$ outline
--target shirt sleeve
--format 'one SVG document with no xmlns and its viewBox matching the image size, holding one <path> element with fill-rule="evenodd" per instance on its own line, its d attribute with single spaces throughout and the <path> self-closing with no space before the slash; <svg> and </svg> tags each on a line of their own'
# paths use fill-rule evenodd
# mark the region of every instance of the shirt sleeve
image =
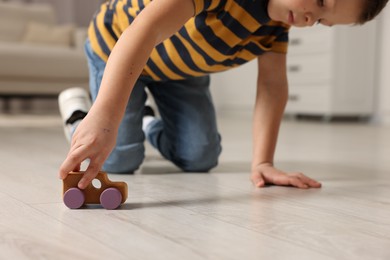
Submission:
<svg viewBox="0 0 390 260">
<path fill-rule="evenodd" d="M 287 53 L 288 48 L 289 32 L 290 26 L 282 23 L 277 23 L 280 25 L 277 25 L 283 28 L 283 29 L 281 33 L 277 35 L 277 36 L 271 46 L 271 47 L 270 51 L 280 53 Z"/>
</svg>

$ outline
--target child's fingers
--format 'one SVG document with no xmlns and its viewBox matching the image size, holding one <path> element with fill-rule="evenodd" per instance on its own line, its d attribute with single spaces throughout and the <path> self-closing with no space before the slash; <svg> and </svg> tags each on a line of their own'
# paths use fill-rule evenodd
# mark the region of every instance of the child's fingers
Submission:
<svg viewBox="0 0 390 260">
<path fill-rule="evenodd" d="M 321 183 L 320 183 L 315 180 L 308 177 L 301 173 L 297 173 L 295 176 L 301 180 L 302 180 L 302 182 L 306 184 L 310 187 L 317 188 L 321 187 Z"/>
<path fill-rule="evenodd" d="M 82 178 L 81 179 L 78 184 L 78 187 L 81 189 L 85 189 L 92 181 L 97 175 L 100 169 L 100 165 L 99 167 L 92 159 L 87 169 L 84 173 Z"/>
<path fill-rule="evenodd" d="M 88 166 L 86 170 L 78 184 L 78 187 L 81 189 L 85 189 L 92 181 L 97 175 L 101 168 L 105 160 L 105 158 L 101 152 L 94 157 L 90 157 L 90 161 Z"/>
<path fill-rule="evenodd" d="M 317 188 L 319 188 L 323 185 L 321 183 L 316 181 L 317 180 L 309 179 L 307 183 L 310 187 Z"/>
<path fill-rule="evenodd" d="M 298 188 L 305 189 L 309 188 L 309 187 L 306 183 L 296 176 L 289 176 L 289 183 L 290 185 Z"/>
<path fill-rule="evenodd" d="M 79 172 L 81 167 L 81 165 L 79 164 L 72 170 L 75 172 Z"/>
<path fill-rule="evenodd" d="M 253 177 L 251 179 L 252 183 L 257 187 L 263 187 L 265 186 L 265 182 L 263 178 L 262 179 L 261 175 L 257 175 L 259 176 Z"/>
<path fill-rule="evenodd" d="M 82 148 L 79 148 L 79 149 L 71 151 L 69 153 L 64 161 L 60 167 L 59 174 L 60 179 L 65 179 L 69 172 L 79 169 L 81 164 L 86 158 L 83 157 L 84 152 Z"/>
</svg>

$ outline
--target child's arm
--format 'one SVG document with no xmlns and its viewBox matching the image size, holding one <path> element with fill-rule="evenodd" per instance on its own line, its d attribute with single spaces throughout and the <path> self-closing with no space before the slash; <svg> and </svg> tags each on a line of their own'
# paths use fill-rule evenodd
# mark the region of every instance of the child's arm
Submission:
<svg viewBox="0 0 390 260">
<path fill-rule="evenodd" d="M 288 87 L 286 71 L 286 55 L 269 52 L 259 57 L 258 62 L 258 74 L 257 91 L 253 122 L 253 150 L 252 171 L 251 180 L 257 187 L 261 187 L 266 184 L 285 185 L 290 185 L 300 188 L 321 187 L 320 183 L 307 177 L 301 173 L 294 173 L 288 174 L 273 167 L 274 154 L 280 125 L 284 111 L 288 96 Z"/>
<path fill-rule="evenodd" d="M 84 175 L 79 184 L 79 188 L 83 189 L 94 179 L 106 159 L 115 145 L 118 128 L 124 114 L 125 108 L 134 85 L 142 71 L 154 47 L 180 29 L 188 19 L 194 15 L 194 4 L 192 0 L 154 0 L 145 8 L 124 32 L 113 49 L 108 60 L 97 99 L 88 114 L 80 124 L 73 136 L 70 150 L 60 169 L 60 178 L 64 179 L 70 171 L 79 170 L 81 162 L 89 157 L 90 163 Z"/>
</svg>

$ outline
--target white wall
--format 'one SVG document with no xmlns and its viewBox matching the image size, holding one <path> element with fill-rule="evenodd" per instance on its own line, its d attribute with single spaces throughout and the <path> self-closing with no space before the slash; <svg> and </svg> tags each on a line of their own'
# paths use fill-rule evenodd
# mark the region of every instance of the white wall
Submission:
<svg viewBox="0 0 390 260">
<path fill-rule="evenodd" d="M 78 25 L 84 26 L 88 26 L 90 22 L 92 17 L 97 10 L 100 5 L 104 0 L 73 0 L 74 2 L 74 18 Z"/>
<path fill-rule="evenodd" d="M 378 87 L 376 120 L 377 121 L 384 124 L 390 124 L 390 47 L 390 6 L 387 6 L 384 11 L 379 18 L 379 22 L 380 26 L 378 35 L 379 39 L 378 53 L 377 57 L 378 61 Z"/>
</svg>

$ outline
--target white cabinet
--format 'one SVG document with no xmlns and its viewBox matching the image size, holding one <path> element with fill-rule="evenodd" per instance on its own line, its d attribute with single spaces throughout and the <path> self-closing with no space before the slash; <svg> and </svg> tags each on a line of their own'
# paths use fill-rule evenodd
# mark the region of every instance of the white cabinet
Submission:
<svg viewBox="0 0 390 260">
<path fill-rule="evenodd" d="M 375 22 L 371 22 L 363 26 L 335 26 L 331 28 L 323 26 L 315 26 L 307 29 L 291 28 L 287 65 L 289 84 L 289 99 L 286 109 L 286 114 L 299 115 L 314 115 L 330 117 L 337 116 L 353 116 L 364 117 L 369 116 L 373 113 L 375 82 L 375 61 L 376 49 L 375 40 L 376 36 L 375 27 Z"/>
</svg>

